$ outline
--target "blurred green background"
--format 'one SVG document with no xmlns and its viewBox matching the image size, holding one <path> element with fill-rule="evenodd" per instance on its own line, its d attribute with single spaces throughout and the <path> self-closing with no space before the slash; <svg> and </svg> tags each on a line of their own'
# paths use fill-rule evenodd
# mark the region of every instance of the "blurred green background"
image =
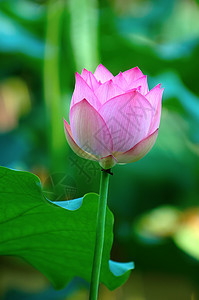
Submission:
<svg viewBox="0 0 199 300">
<path fill-rule="evenodd" d="M 120 72 L 137 66 L 147 75 L 150 89 L 160 82 L 164 88 L 162 118 L 157 142 L 149 154 L 141 160 L 132 164 L 114 167 L 110 185 L 109 198 L 109 206 L 115 216 L 115 237 L 111 258 L 121 261 L 134 260 L 136 267 L 126 285 L 112 292 L 101 286 L 100 299 L 149 300 L 199 300 L 199 61 L 199 1 L 193 0 L 58 0 L 51 1 L 40 0 L 0 0 L 0 165 L 16 169 L 31 171 L 39 176 L 45 188 L 49 188 L 49 177 L 59 187 L 59 176 L 66 176 L 66 199 L 79 197 L 88 192 L 98 192 L 100 169 L 98 164 L 78 158 L 69 148 L 64 136 L 63 117 L 68 120 L 69 108 L 75 81 L 75 71 L 81 72 L 83 68 L 94 71 L 99 62 L 103 64 L 115 75 Z M 6 257 L 0 257 L 0 299 L 25 300 L 88 299 L 88 285 L 80 280 L 75 280 L 63 291 L 54 291 L 42 274 L 18 259 Z"/>
</svg>

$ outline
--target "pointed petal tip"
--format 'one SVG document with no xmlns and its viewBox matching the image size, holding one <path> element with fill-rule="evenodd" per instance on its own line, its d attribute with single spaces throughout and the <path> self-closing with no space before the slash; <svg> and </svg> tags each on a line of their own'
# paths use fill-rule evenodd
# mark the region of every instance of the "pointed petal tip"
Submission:
<svg viewBox="0 0 199 300">
<path fill-rule="evenodd" d="M 154 88 L 162 89 L 161 88 L 161 83 L 157 84 Z"/>
<path fill-rule="evenodd" d="M 76 84 L 79 79 L 82 80 L 80 79 L 84 80 L 82 76 L 77 72 L 75 72 L 75 76 Z"/>
<path fill-rule="evenodd" d="M 72 136 L 71 129 L 71 128 L 68 122 L 63 118 L 64 123 L 65 135 L 67 133 L 70 137 L 70 138 L 74 140 Z M 67 139 L 67 136 L 66 137 Z"/>
<path fill-rule="evenodd" d="M 136 91 L 139 95 L 141 93 L 138 93 L 136 89 L 131 89 L 133 90 L 130 90 L 124 93 L 125 94 L 120 94 L 117 96 L 115 96 L 111 98 L 103 104 L 99 110 L 100 113 L 101 111 L 101 110 L 105 104 L 106 104 L 116 99 L 121 96 L 125 96 L 132 95 L 130 96 L 136 95 Z M 143 96 L 142 94 L 141 96 Z"/>
<path fill-rule="evenodd" d="M 67 128 L 71 126 L 69 124 L 64 118 L 63 116 L 64 127 Z"/>
<path fill-rule="evenodd" d="M 95 71 L 100 68 L 107 68 L 101 63 L 96 67 Z"/>
<path fill-rule="evenodd" d="M 77 72 L 75 73 L 76 78 L 75 89 L 73 93 L 72 99 L 73 101 L 73 105 L 81 101 L 82 101 L 83 98 L 87 99 L 88 102 L 97 109 L 101 106 L 101 105 L 95 94 L 93 90 L 82 76 Z"/>
<path fill-rule="evenodd" d="M 142 74 L 142 72 L 138 66 L 134 67 L 133 69 L 141 72 Z"/>
<path fill-rule="evenodd" d="M 84 68 L 83 67 L 81 74 L 80 73 L 81 77 L 87 76 L 86 75 L 88 74 L 88 70 L 87 70 Z"/>
<path fill-rule="evenodd" d="M 162 91 L 166 88 L 162 87 L 164 88 L 161 87 L 161 83 L 157 84 L 153 89 L 157 89 L 155 88 L 162 90 Z M 149 92 L 150 92 L 150 91 L 149 90 Z"/>
<path fill-rule="evenodd" d="M 93 106 L 86 100 L 88 99 L 84 98 L 82 100 L 74 104 L 73 105 L 70 110 L 69 115 L 69 121 L 70 119 L 71 112 L 76 108 L 76 105 L 77 107 L 80 103 L 82 105 L 86 105 Z M 67 123 L 66 119 L 65 122 Z"/>
<path fill-rule="evenodd" d="M 164 88 L 161 88 L 161 83 L 158 84 L 148 91 L 148 93 L 144 96 L 146 97 L 150 95 L 151 98 L 151 95 L 154 95 L 154 92 L 158 92 L 156 91 L 161 92 L 162 91 L 163 93 Z"/>
<path fill-rule="evenodd" d="M 82 77 L 76 70 L 75 75 L 76 78 L 81 77 L 82 79 Z"/>
<path fill-rule="evenodd" d="M 103 83 L 109 80 L 114 77 L 112 73 L 104 66 L 101 64 L 99 64 L 96 69 L 94 73 L 95 78 L 102 83 Z"/>
<path fill-rule="evenodd" d="M 80 102 L 89 104 L 90 106 L 90 104 L 87 100 L 86 98 L 83 98 Z"/>
</svg>

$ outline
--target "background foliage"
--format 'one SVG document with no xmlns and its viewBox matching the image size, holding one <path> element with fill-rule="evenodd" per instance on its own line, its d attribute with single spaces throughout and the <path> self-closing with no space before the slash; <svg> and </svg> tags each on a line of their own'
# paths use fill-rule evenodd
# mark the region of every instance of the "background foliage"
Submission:
<svg viewBox="0 0 199 300">
<path fill-rule="evenodd" d="M 114 75 L 137 65 L 147 75 L 150 88 L 161 82 L 165 90 L 163 98 L 163 110 L 158 140 L 150 153 L 137 163 L 114 167 L 109 196 L 109 206 L 115 216 L 115 238 L 112 253 L 112 259 L 125 261 L 132 260 L 136 261 L 136 268 L 127 284 L 111 294 L 103 287 L 100 294 L 103 299 L 118 299 L 177 300 L 198 299 L 199 245 L 199 135 L 198 131 L 199 121 L 199 59 L 199 3 L 195 0 L 108 0 L 58 0 L 52 1 L 0 0 L 0 9 L 0 165 L 12 168 L 31 171 L 40 177 L 44 187 L 53 189 L 53 195 L 57 195 L 50 182 L 54 182 L 60 193 L 59 185 L 62 174 L 66 177 L 65 187 L 67 191 L 64 197 L 69 199 L 80 197 L 88 192 L 98 192 L 100 169 L 97 164 L 76 157 L 69 148 L 64 138 L 62 118 L 68 118 L 69 105 L 74 85 L 74 73 L 84 67 L 93 71 L 99 62 L 103 63 Z M 82 299 L 86 299 L 87 287 L 84 282 L 76 280 L 64 290 L 55 293 L 42 275 L 21 261 L 7 257 L 1 257 L 0 292 L 5 299 Z"/>
</svg>

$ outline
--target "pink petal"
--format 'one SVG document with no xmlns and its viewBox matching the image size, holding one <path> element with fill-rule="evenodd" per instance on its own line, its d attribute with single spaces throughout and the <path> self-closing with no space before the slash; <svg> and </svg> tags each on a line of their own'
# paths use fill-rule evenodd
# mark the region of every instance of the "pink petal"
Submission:
<svg viewBox="0 0 199 300">
<path fill-rule="evenodd" d="M 107 69 L 101 64 L 99 64 L 94 73 L 95 78 L 102 83 L 103 83 L 113 78 L 114 78 L 114 77 L 111 72 Z"/>
<path fill-rule="evenodd" d="M 148 93 L 148 89 L 147 76 L 145 76 L 147 75 L 143 76 L 140 78 L 132 82 L 130 86 L 128 87 L 131 89 L 141 87 L 140 89 L 140 93 L 143 95 L 146 95 Z"/>
<path fill-rule="evenodd" d="M 86 99 L 94 108 L 99 109 L 101 105 L 99 101 L 95 95 L 93 91 L 84 80 L 77 72 L 76 74 L 76 80 L 75 89 L 73 94 L 71 103 L 71 107 L 84 99 Z"/>
<path fill-rule="evenodd" d="M 127 151 L 147 136 L 153 115 L 153 110 L 151 105 L 146 98 L 136 91 L 131 91 L 121 95 L 120 95 L 109 100 L 104 104 L 102 106 L 98 112 L 99 112 L 102 117 L 105 121 L 113 140 L 113 151 L 118 151 L 122 152 Z"/>
<path fill-rule="evenodd" d="M 97 161 L 99 159 L 93 155 L 87 152 L 86 152 L 79 147 L 75 142 L 73 138 L 70 126 L 66 121 L 64 118 L 64 125 L 66 138 L 68 142 L 69 145 L 74 152 L 79 156 L 86 159 Z"/>
<path fill-rule="evenodd" d="M 165 89 L 161 89 L 161 84 L 156 85 L 153 89 L 149 91 L 145 97 L 151 104 L 153 108 L 154 112 L 154 116 L 152 120 L 151 127 L 150 125 L 149 133 L 155 132 L 154 131 L 158 128 L 159 128 L 160 119 L 161 115 L 161 106 L 163 90 Z"/>
<path fill-rule="evenodd" d="M 118 161 L 118 163 L 128 163 L 135 162 L 142 158 L 143 157 L 150 151 L 154 144 L 156 140 L 158 133 L 158 129 L 146 138 L 141 141 L 128 151 L 124 153 L 114 153 L 114 155 Z"/>
<path fill-rule="evenodd" d="M 127 82 L 125 78 L 122 73 L 121 71 L 117 76 L 115 76 L 113 80 L 114 84 L 116 84 L 125 91 L 126 91 L 130 88 L 127 87 L 129 87 Z"/>
<path fill-rule="evenodd" d="M 76 104 L 71 108 L 69 118 L 70 118 L 71 130 L 75 141 L 80 148 L 89 153 L 91 153 L 99 157 L 107 156 L 111 154 L 113 148 L 111 135 L 107 127 L 105 122 L 95 108 L 90 105 L 86 99 L 85 99 L 80 102 Z"/>
<path fill-rule="evenodd" d="M 108 100 L 114 97 L 124 93 L 124 91 L 115 84 L 114 84 L 112 80 L 110 80 L 101 85 L 100 86 L 96 91 L 95 89 L 95 94 L 99 100 L 101 104 L 103 104 Z"/>
<path fill-rule="evenodd" d="M 131 85 L 133 82 L 134 81 L 141 77 L 143 77 L 143 73 L 141 71 L 138 67 L 134 67 L 136 68 L 133 68 L 122 73 L 124 77 L 128 84 L 129 85 Z"/>
<path fill-rule="evenodd" d="M 81 76 L 86 82 L 92 90 L 93 90 L 97 89 L 100 85 L 100 84 L 92 73 L 93 72 L 88 71 L 84 68 L 81 74 Z"/>
</svg>

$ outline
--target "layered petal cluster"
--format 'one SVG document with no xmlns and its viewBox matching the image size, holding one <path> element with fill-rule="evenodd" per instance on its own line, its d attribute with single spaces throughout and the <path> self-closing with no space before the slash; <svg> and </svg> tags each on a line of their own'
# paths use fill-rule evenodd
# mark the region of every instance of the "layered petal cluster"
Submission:
<svg viewBox="0 0 199 300">
<path fill-rule="evenodd" d="M 154 144 L 158 134 L 161 112 L 161 104 L 163 91 L 160 84 L 149 91 L 147 81 L 147 76 L 142 73 L 140 69 L 136 67 L 115 76 L 102 65 L 100 64 L 93 73 L 84 69 L 81 74 L 76 73 L 76 83 L 74 92 L 72 97 L 69 117 L 70 125 L 64 120 L 66 138 L 70 146 L 75 153 L 81 157 L 99 162 L 104 169 L 109 169 L 117 163 L 121 164 L 134 162 L 140 159 L 148 153 Z"/>
</svg>

